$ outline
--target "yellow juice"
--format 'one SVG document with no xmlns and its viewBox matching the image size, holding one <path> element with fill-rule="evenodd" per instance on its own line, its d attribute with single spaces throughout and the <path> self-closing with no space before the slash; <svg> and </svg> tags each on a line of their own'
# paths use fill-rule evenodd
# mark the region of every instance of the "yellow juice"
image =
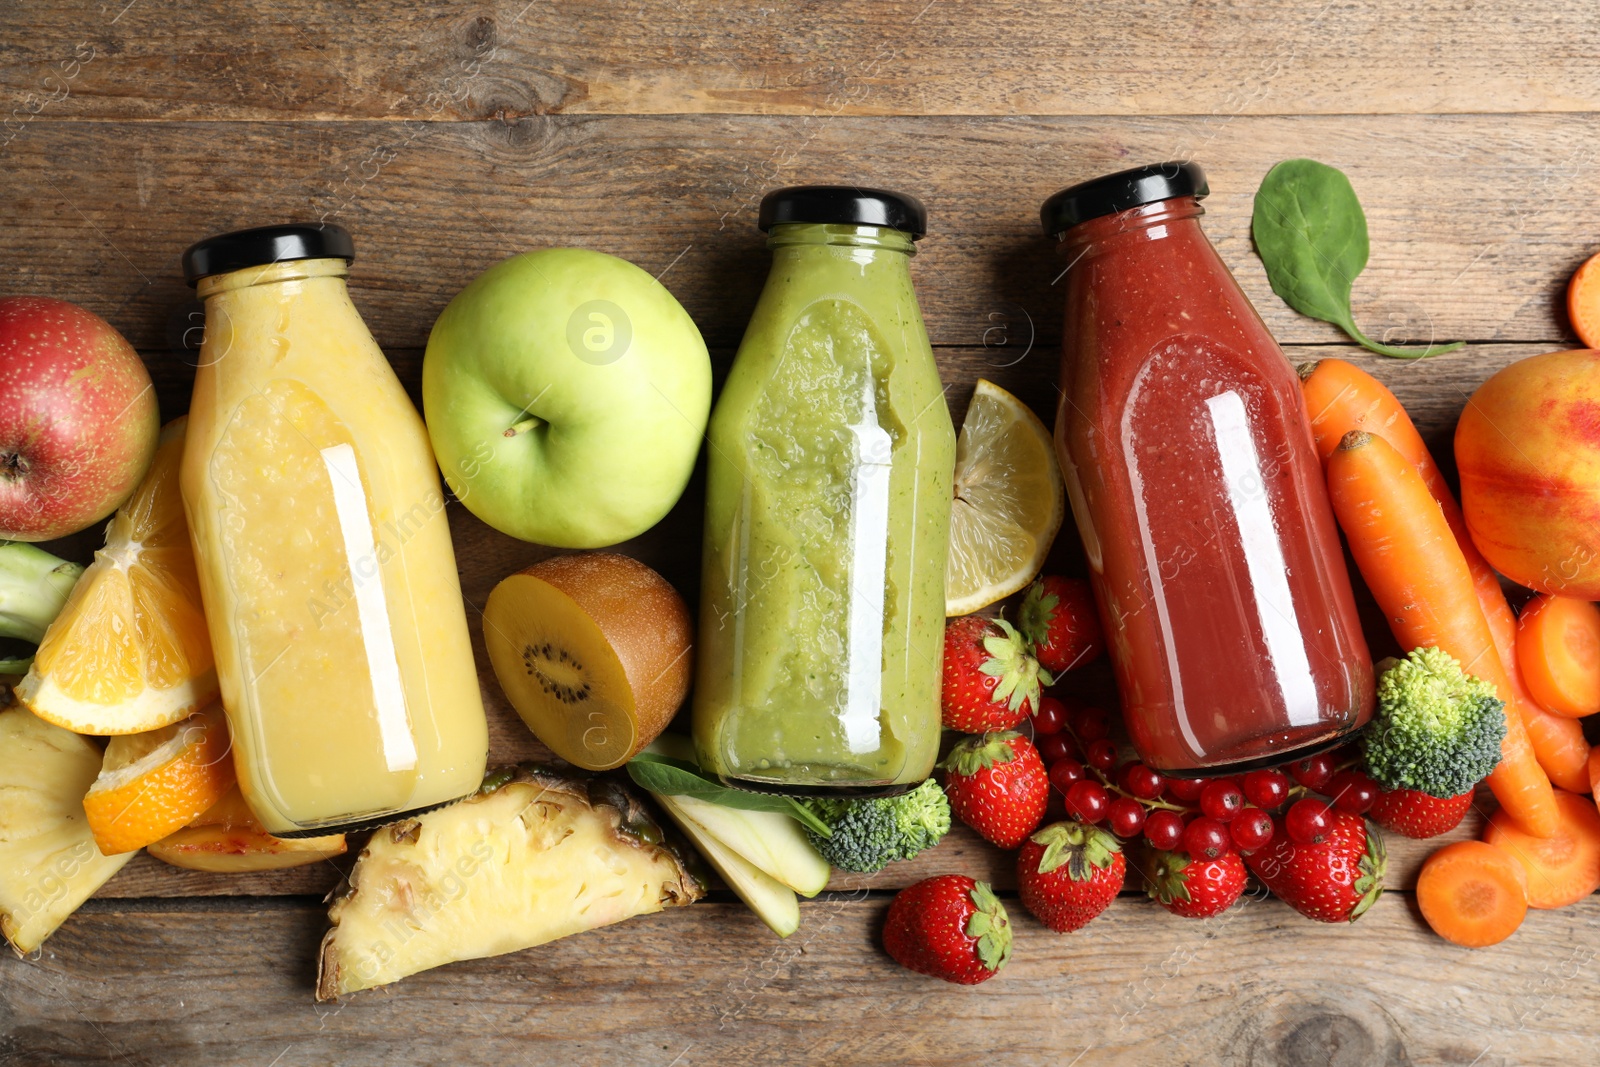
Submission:
<svg viewBox="0 0 1600 1067">
<path fill-rule="evenodd" d="M 439 480 L 423 422 L 347 296 L 345 259 L 320 257 L 252 266 L 200 278 L 197 289 L 206 302 L 206 331 L 196 378 L 181 480 L 221 689 L 233 734 L 240 786 L 267 831 L 279 834 L 364 822 L 458 798 L 478 788 L 486 765 L 487 731 Z"/>
</svg>

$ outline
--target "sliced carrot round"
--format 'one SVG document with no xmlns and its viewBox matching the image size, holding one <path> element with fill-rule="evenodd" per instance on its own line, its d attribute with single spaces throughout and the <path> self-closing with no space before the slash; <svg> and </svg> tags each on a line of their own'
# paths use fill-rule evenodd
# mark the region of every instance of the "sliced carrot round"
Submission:
<svg viewBox="0 0 1600 1067">
<path fill-rule="evenodd" d="M 1581 342 L 1590 349 L 1600 348 L 1600 254 L 1596 254 L 1581 265 L 1571 278 L 1568 289 L 1568 312 L 1571 323 Z"/>
<path fill-rule="evenodd" d="M 1548 839 L 1530 836 L 1500 810 L 1492 814 L 1484 831 L 1484 840 L 1504 850 L 1522 867 L 1526 876 L 1529 906 L 1542 909 L 1561 908 L 1583 899 L 1600 888 L 1600 811 L 1592 798 L 1557 790 L 1555 796 L 1560 817 L 1557 833 Z"/>
<path fill-rule="evenodd" d="M 1516 645 L 1518 662 L 1526 685 L 1536 701 L 1549 711 L 1575 718 L 1600 712 L 1600 608 L 1587 601 L 1541 594 L 1529 603 L 1519 619 Z"/>
<path fill-rule="evenodd" d="M 1468 840 L 1454 843 L 1434 852 L 1425 862 L 1416 884 L 1416 898 L 1426 921 L 1436 933 L 1455 944 L 1473 948 L 1496 944 L 1510 936 L 1521 925 L 1528 907 L 1523 869 L 1506 851 L 1485 842 Z"/>
</svg>

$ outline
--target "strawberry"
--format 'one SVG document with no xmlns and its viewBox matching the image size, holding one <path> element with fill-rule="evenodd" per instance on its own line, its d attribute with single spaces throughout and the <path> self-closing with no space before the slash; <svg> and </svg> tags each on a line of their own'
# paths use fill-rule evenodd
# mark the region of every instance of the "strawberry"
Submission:
<svg viewBox="0 0 1600 1067">
<path fill-rule="evenodd" d="M 1221 914 L 1237 901 L 1245 887 L 1246 869 L 1239 853 L 1229 850 L 1213 859 L 1197 860 L 1178 852 L 1154 851 L 1146 864 L 1149 895 L 1170 912 L 1183 917 L 1208 918 Z"/>
<path fill-rule="evenodd" d="M 1059 933 L 1080 929 L 1105 910 L 1124 885 L 1126 862 L 1117 839 L 1105 831 L 1081 822 L 1056 822 L 1033 834 L 1018 853 L 1019 897 L 1026 908 L 1045 925 Z"/>
<path fill-rule="evenodd" d="M 1084 665 L 1094 660 L 1103 649 L 1103 639 L 1092 593 L 1087 582 L 1053 575 L 1042 577 L 1031 585 L 1019 609 L 1018 626 L 1042 667 L 1056 674 Z"/>
<path fill-rule="evenodd" d="M 884 947 L 891 957 L 908 970 L 959 984 L 974 985 L 995 975 L 1010 957 L 1012 934 L 1005 909 L 988 885 L 965 876 L 945 875 L 923 880 L 901 891 L 891 903 L 883 933 Z"/>
<path fill-rule="evenodd" d="M 944 787 L 954 814 L 988 840 L 1004 849 L 1016 849 L 1043 819 L 1050 794 L 1048 775 L 1036 747 L 1024 736 L 1011 730 L 963 739 L 952 750 L 945 763 L 947 773 Z"/>
<path fill-rule="evenodd" d="M 973 734 L 1013 728 L 1030 715 L 1038 702 L 1040 684 L 1051 685 L 1054 679 L 1042 669 L 1013 627 L 1003 620 L 990 620 L 974 615 L 949 620 L 945 635 L 941 702 L 944 727 Z"/>
<path fill-rule="evenodd" d="M 1269 844 L 1245 856 L 1246 865 L 1274 894 L 1306 917 L 1325 922 L 1355 921 L 1382 893 L 1386 854 L 1380 832 L 1359 816 L 1330 808 L 1331 830 L 1319 844 L 1300 844 L 1290 839 L 1282 816 L 1275 817 L 1275 833 Z"/>
<path fill-rule="evenodd" d="M 1386 830 L 1419 839 L 1429 838 L 1448 832 L 1460 824 L 1472 804 L 1473 794 L 1472 790 L 1449 799 L 1440 799 L 1419 791 L 1404 789 L 1381 791 L 1369 813 L 1371 818 Z"/>
</svg>

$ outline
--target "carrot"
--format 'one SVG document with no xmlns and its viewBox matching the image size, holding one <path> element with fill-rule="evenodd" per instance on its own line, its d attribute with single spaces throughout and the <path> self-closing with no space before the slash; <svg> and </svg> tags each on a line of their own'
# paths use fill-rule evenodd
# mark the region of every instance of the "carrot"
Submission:
<svg viewBox="0 0 1600 1067">
<path fill-rule="evenodd" d="M 1326 465 L 1330 499 L 1358 567 L 1403 649 L 1436 646 L 1460 662 L 1464 670 L 1488 683 L 1508 705 L 1501 761 L 1487 780 L 1497 799 L 1530 833 L 1540 837 L 1555 834 L 1559 821 L 1550 782 L 1536 761 L 1522 717 L 1508 706 L 1513 693 L 1495 646 L 1464 557 L 1440 510 L 1417 471 L 1384 439 L 1360 430 L 1347 434 Z"/>
<path fill-rule="evenodd" d="M 1600 744 L 1591 749 L 1588 762 L 1588 773 L 1590 784 L 1590 793 L 1595 797 L 1597 805 L 1600 805 Z"/>
<path fill-rule="evenodd" d="M 1517 652 L 1524 679 L 1535 699 L 1549 711 L 1575 718 L 1600 712 L 1600 611 L 1592 602 L 1541 594 L 1525 607 L 1518 624 Z"/>
<path fill-rule="evenodd" d="M 1574 330 L 1585 347 L 1593 349 L 1600 346 L 1600 254 L 1589 259 L 1579 267 L 1569 282 L 1567 303 L 1569 318 Z"/>
<path fill-rule="evenodd" d="M 1497 575 L 1478 550 L 1468 534 L 1460 507 L 1417 430 L 1400 402 L 1383 384 L 1353 364 L 1336 358 L 1302 364 L 1298 369 L 1317 448 L 1325 462 L 1345 435 L 1352 430 L 1365 430 L 1379 434 L 1414 467 L 1439 505 L 1471 572 L 1474 588 L 1511 688 L 1506 702 L 1521 716 L 1538 761 L 1552 782 L 1574 791 L 1584 790 L 1587 750 L 1581 728 L 1540 708 L 1525 686 L 1516 653 L 1517 619 L 1506 599 Z"/>
<path fill-rule="evenodd" d="M 1529 835 L 1502 811 L 1497 811 L 1490 816 L 1483 835 L 1484 840 L 1507 851 L 1525 869 L 1529 907 L 1548 909 L 1564 907 L 1583 899 L 1600 888 L 1600 812 L 1592 798 L 1557 790 L 1555 797 L 1560 816 L 1558 833 L 1544 839 Z"/>
<path fill-rule="evenodd" d="M 1468 840 L 1447 845 L 1429 856 L 1419 874 L 1415 889 L 1418 905 L 1430 927 L 1440 936 L 1456 944 L 1472 948 L 1489 946 L 1507 939 L 1521 924 L 1528 908 L 1524 870 L 1507 852 L 1485 842 Z"/>
<path fill-rule="evenodd" d="M 1586 792 L 1593 788 L 1588 782 L 1587 767 L 1589 746 L 1579 720 L 1546 711 L 1529 702 L 1517 701 L 1524 711 L 1531 709 L 1534 714 L 1525 717 L 1524 722 L 1531 746 L 1541 767 L 1554 785 L 1572 792 Z M 1512 683 L 1515 691 L 1517 679 L 1513 676 Z"/>
</svg>

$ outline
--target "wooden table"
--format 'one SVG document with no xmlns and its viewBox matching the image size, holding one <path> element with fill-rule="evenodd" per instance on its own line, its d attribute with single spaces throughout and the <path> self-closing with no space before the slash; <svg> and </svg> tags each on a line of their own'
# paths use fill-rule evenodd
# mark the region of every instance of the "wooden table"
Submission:
<svg viewBox="0 0 1600 1067">
<path fill-rule="evenodd" d="M 46 4 L 24 0 L 1 11 L 0 84 L 13 108 L 0 133 L 5 291 L 59 295 L 102 313 L 145 354 L 168 418 L 186 409 L 197 308 L 179 273 L 181 249 L 209 233 L 280 220 L 332 219 L 355 233 L 354 299 L 410 388 L 433 317 L 472 276 L 506 255 L 544 245 L 580 245 L 623 255 L 661 277 L 692 313 L 724 371 L 764 278 L 767 255 L 753 219 L 760 196 L 775 185 L 846 180 L 907 190 L 927 201 L 932 229 L 912 267 L 957 418 L 980 375 L 1013 389 L 1050 420 L 1060 319 L 1057 266 L 1036 222 L 1039 203 L 1060 186 L 1136 163 L 1193 156 L 1210 174 L 1207 231 L 1293 359 L 1354 358 L 1392 384 L 1448 466 L 1450 430 L 1467 394 L 1499 366 L 1572 343 L 1560 305 L 1566 276 L 1600 244 L 1600 72 L 1594 3 L 1154 3 L 1120 0 L 1088 5 L 928 0 L 780 4 L 527 2 L 417 5 L 276 0 Z M 933 873 L 959 870 L 1014 887 L 1010 859 L 961 830 L 929 855 L 871 878 L 841 877 L 781 943 L 728 895 L 517 955 L 443 968 L 332 1007 L 312 1003 L 313 953 L 335 867 L 226 880 L 136 860 L 29 961 L 0 958 L 0 1064 L 463 1064 L 960 1063 L 991 1051 L 1000 1062 L 1100 1064 L 1593 1064 L 1597 903 L 1534 914 L 1509 943 L 1472 953 L 1429 934 L 1408 891 L 1427 846 L 1392 840 L 1392 890 L 1353 928 L 1316 925 L 1256 893 L 1216 921 L 1181 921 L 1131 891 L 1082 933 L 1051 935 L 1019 908 L 1016 958 L 996 981 L 964 990 L 907 974 L 881 954 L 876 934 L 892 890 Z M 1247 236 L 1252 192 L 1274 161 L 1304 154 L 1343 167 L 1366 205 L 1374 246 L 1356 289 L 1358 320 L 1391 339 L 1468 338 L 1468 350 L 1418 364 L 1365 357 L 1332 328 L 1296 315 L 1271 294 Z M 547 553 L 494 532 L 451 506 L 466 597 L 476 608 L 501 576 Z M 697 485 L 661 528 L 625 547 L 694 595 L 701 495 Z M 538 755 L 484 666 L 496 758 Z M 1081 567 L 1067 533 L 1058 565 Z M 86 559 L 93 535 L 64 548 Z"/>
</svg>

